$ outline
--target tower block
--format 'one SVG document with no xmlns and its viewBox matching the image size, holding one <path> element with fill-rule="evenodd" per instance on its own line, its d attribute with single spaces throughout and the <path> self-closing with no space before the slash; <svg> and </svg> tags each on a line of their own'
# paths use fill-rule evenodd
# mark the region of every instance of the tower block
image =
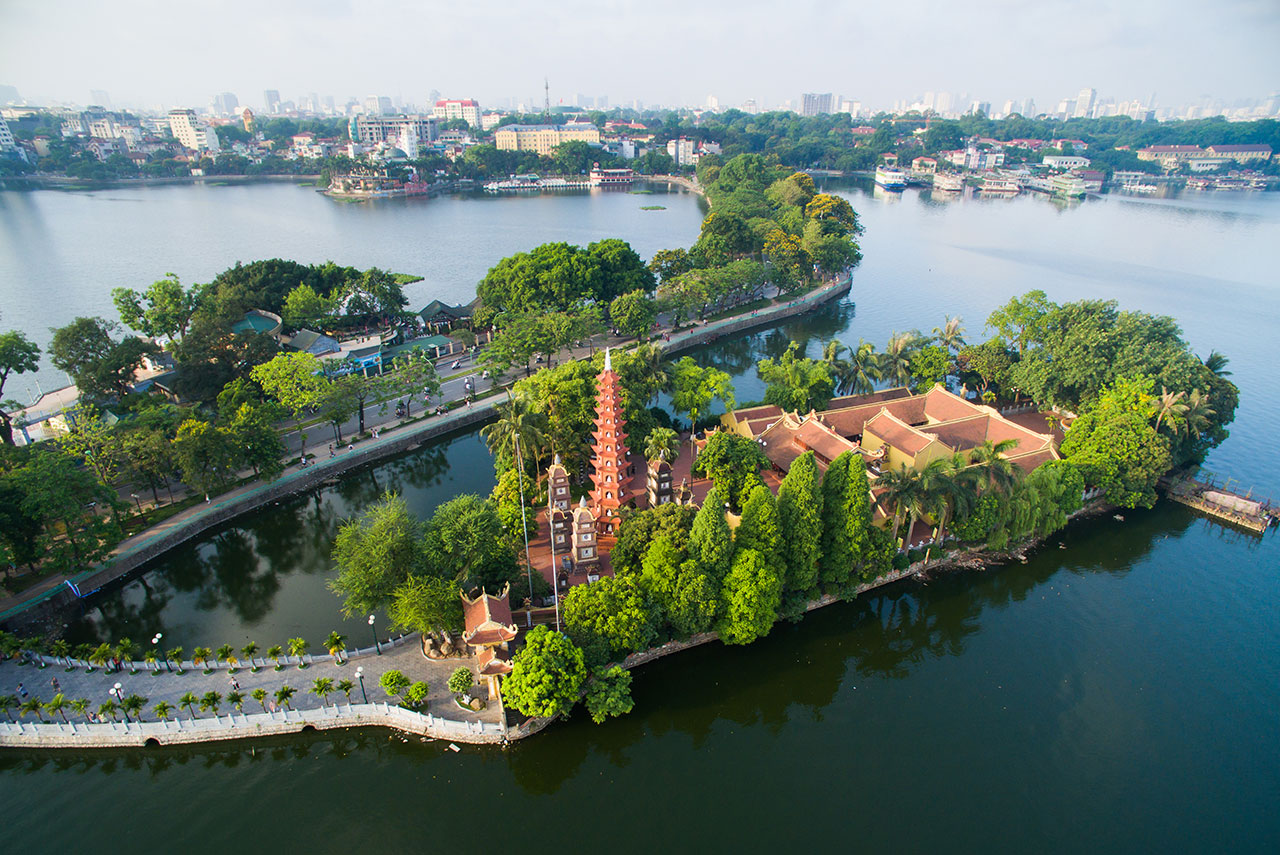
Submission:
<svg viewBox="0 0 1280 855">
<path fill-rule="evenodd" d="M 620 520 L 619 509 L 629 500 L 628 487 L 630 475 L 627 457 L 625 423 L 619 376 L 612 368 L 610 351 L 606 350 L 604 367 L 596 379 L 596 415 L 594 422 L 592 449 L 595 456 L 592 477 L 591 504 L 595 512 L 599 534 L 613 534 Z"/>
</svg>

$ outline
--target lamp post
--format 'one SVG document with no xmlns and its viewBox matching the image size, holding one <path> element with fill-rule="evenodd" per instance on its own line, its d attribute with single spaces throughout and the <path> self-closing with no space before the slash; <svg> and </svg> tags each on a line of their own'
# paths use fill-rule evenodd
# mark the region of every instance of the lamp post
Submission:
<svg viewBox="0 0 1280 855">
<path fill-rule="evenodd" d="M 368 617 L 368 625 L 370 626 L 374 642 L 375 640 L 375 649 L 378 655 L 381 653 L 380 646 L 377 636 L 375 624 L 375 615 L 371 613 Z"/>
<path fill-rule="evenodd" d="M 151 643 L 156 646 L 157 654 L 158 656 L 160 653 L 159 644 L 164 634 L 158 632 L 152 637 Z M 171 666 L 166 655 L 165 660 L 166 670 L 171 672 Z"/>
<path fill-rule="evenodd" d="M 126 709 L 122 706 L 123 699 L 122 690 L 122 684 L 118 682 L 109 690 L 109 695 L 114 695 L 118 703 L 121 703 L 121 710 L 126 720 L 126 723 L 131 723 L 131 720 Z"/>
<path fill-rule="evenodd" d="M 368 704 L 368 700 L 363 677 L 363 666 L 358 666 L 356 670 L 356 675 L 359 681 L 363 699 L 365 704 Z"/>
<path fill-rule="evenodd" d="M 532 627 L 532 598 L 533 594 L 532 581 L 532 563 L 529 546 L 523 486 L 523 462 L 520 450 L 519 437 L 518 433 L 513 433 L 514 447 L 518 465 L 518 481 L 522 522 L 522 528 L 526 553 L 529 599 L 529 606 L 526 612 L 527 620 L 527 627 Z M 553 561 L 553 578 L 555 574 L 554 561 Z M 552 530 L 552 540 L 555 534 Z"/>
</svg>

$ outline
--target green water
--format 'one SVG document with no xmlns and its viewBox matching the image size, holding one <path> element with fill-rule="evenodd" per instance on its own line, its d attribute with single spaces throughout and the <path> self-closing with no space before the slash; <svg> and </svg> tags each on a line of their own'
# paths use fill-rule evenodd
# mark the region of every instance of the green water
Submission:
<svg viewBox="0 0 1280 855">
<path fill-rule="evenodd" d="M 804 847 L 884 851 L 1275 852 L 1280 847 L 1280 551 L 1274 531 L 1262 538 L 1221 528 L 1174 504 L 1076 524 L 1019 565 L 892 586 L 857 602 L 829 607 L 742 650 L 710 645 L 646 667 L 635 675 L 636 712 L 599 728 L 580 716 L 509 749 L 464 747 L 460 754 L 378 730 L 223 746 L 122 753 L 0 753 L 0 788 L 9 812 L 5 836 L 15 847 L 72 838 L 105 849 L 344 851 L 497 846 L 525 851 L 744 851 Z M 1065 208 L 1034 199 L 935 203 L 924 194 L 880 199 L 855 186 L 846 191 L 867 222 L 866 261 L 855 277 L 852 301 L 780 328 L 707 347 L 697 356 L 734 372 L 741 400 L 760 395 L 753 362 L 797 339 L 814 352 L 828 337 L 883 342 L 893 329 L 930 328 L 959 312 L 978 336 L 982 317 L 1011 294 L 1040 286 L 1055 300 L 1108 295 L 1129 307 L 1174 314 L 1199 353 L 1215 347 L 1228 353 L 1243 400 L 1230 437 L 1208 467 L 1280 496 L 1273 427 L 1280 415 L 1272 368 L 1279 299 L 1272 261 L 1280 236 L 1280 195 L 1223 195 L 1187 200 L 1096 200 Z M 70 629 L 77 637 L 165 634 L 185 645 L 315 636 L 342 625 L 323 583 L 331 570 L 324 554 L 336 523 L 393 484 L 423 513 L 458 491 L 487 491 L 493 475 L 484 447 L 472 433 L 446 440 L 220 530 L 156 563 L 147 574 L 89 603 Z M 383 267 L 410 270 L 395 248 L 421 224 L 407 205 L 386 226 Z M 693 201 L 674 196 L 667 212 L 697 220 Z M 577 228 L 608 229 L 590 219 Z"/>
</svg>

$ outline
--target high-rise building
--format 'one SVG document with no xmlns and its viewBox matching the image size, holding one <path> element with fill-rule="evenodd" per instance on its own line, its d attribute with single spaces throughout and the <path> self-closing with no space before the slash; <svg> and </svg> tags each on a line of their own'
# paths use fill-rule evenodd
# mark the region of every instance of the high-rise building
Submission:
<svg viewBox="0 0 1280 855">
<path fill-rule="evenodd" d="M 264 101 L 267 113 L 271 114 L 279 112 L 279 106 L 281 99 L 279 90 L 264 90 Z"/>
<path fill-rule="evenodd" d="M 1096 89 L 1086 88 L 1081 90 L 1076 100 L 1073 115 L 1076 118 L 1092 118 L 1097 94 Z"/>
<path fill-rule="evenodd" d="M 0 119 L 0 152 L 12 152 L 17 150 L 17 146 L 7 122 Z"/>
<path fill-rule="evenodd" d="M 109 110 L 112 109 L 112 103 L 108 92 L 104 90 L 95 90 L 90 90 L 90 97 L 92 104 Z"/>
<path fill-rule="evenodd" d="M 473 128 L 481 126 L 481 107 L 475 99 L 442 99 L 435 102 L 432 111 L 433 117 L 441 121 L 464 120 Z"/>
<path fill-rule="evenodd" d="M 214 113 L 224 116 L 236 113 L 239 106 L 238 98 L 232 93 L 226 91 L 215 96 L 213 100 Z"/>
<path fill-rule="evenodd" d="M 1028 118 L 1034 118 L 1036 114 L 1035 102 L 1033 98 L 1028 97 L 1025 102 L 1023 115 Z"/>
<path fill-rule="evenodd" d="M 220 147 L 216 132 L 198 119 L 194 110 L 188 109 L 175 109 L 168 112 L 170 129 L 176 139 L 186 148 L 199 152 L 218 153 Z"/>
<path fill-rule="evenodd" d="M 601 110 L 609 110 L 609 99 L 607 95 L 598 95 L 596 98 L 596 109 Z"/>
<path fill-rule="evenodd" d="M 822 114 L 829 114 L 834 112 L 835 99 L 832 93 L 803 93 L 801 114 L 805 116 L 814 116 Z"/>
<path fill-rule="evenodd" d="M 714 95 L 708 95 L 706 101 L 706 109 L 712 112 L 718 111 L 719 107 L 719 99 Z"/>
<path fill-rule="evenodd" d="M 392 116 L 364 114 L 353 117 L 349 124 L 349 134 L 352 141 L 370 145 L 386 142 L 401 148 L 409 142 L 404 130 L 406 126 L 413 126 L 416 144 L 425 146 L 437 138 L 437 121 L 434 117 L 422 115 L 410 115 Z"/>
</svg>

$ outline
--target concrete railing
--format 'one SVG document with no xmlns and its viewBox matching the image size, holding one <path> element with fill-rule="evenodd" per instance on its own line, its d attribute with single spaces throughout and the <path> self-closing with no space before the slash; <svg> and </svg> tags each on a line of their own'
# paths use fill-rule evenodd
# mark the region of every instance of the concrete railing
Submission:
<svg viewBox="0 0 1280 855">
<path fill-rule="evenodd" d="M 310 728 L 316 730 L 366 726 L 381 726 L 431 738 L 470 743 L 500 743 L 506 738 L 505 728 L 499 723 L 445 719 L 384 703 L 329 705 L 318 709 L 223 715 L 209 718 L 176 718 L 166 721 L 100 723 L 58 722 L 54 723 L 18 722 L 0 723 L 0 747 L 79 748 L 140 747 L 148 744 L 165 745 L 215 741 L 294 733 Z"/>
</svg>

